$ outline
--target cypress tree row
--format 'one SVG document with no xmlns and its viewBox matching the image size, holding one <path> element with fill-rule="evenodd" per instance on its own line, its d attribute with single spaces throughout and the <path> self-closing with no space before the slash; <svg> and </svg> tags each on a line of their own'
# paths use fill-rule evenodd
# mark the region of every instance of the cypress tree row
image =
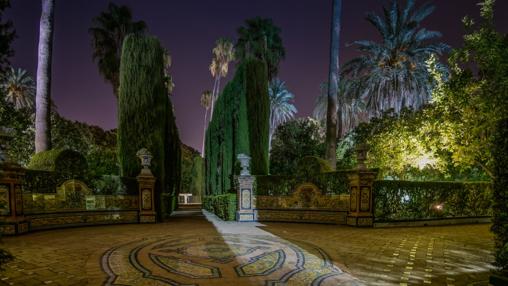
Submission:
<svg viewBox="0 0 508 286">
<path fill-rule="evenodd" d="M 166 52 L 155 37 L 139 35 L 129 35 L 124 41 L 121 60 L 120 75 L 118 123 L 118 153 L 121 175 L 128 177 L 134 177 L 138 175 L 141 167 L 136 154 L 138 150 L 145 147 L 152 153 L 153 157 L 151 170 L 156 178 L 155 203 L 159 219 L 170 214 L 173 205 L 170 200 L 171 196 L 176 196 L 179 188 L 180 174 L 180 142 L 171 103 L 166 86 L 165 63 Z"/>
<path fill-rule="evenodd" d="M 239 174 L 240 169 L 237 155 L 243 153 L 251 156 L 251 173 L 258 175 L 268 174 L 268 145 L 269 123 L 269 106 L 267 70 L 265 62 L 253 59 L 249 59 L 239 64 L 233 80 L 228 83 L 216 103 L 213 116 L 206 133 L 205 149 L 206 167 L 206 195 L 224 194 L 232 190 L 234 186 L 234 176 Z"/>
</svg>

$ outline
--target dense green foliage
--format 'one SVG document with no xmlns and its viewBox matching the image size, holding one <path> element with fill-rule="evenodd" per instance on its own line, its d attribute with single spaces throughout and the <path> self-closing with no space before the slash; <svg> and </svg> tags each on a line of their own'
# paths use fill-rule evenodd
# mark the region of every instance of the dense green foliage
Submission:
<svg viewBox="0 0 508 286">
<path fill-rule="evenodd" d="M 35 83 L 32 78 L 27 71 L 19 68 L 17 69 L 10 67 L 6 72 L 0 75 L 0 86 L 1 92 L 5 93 L 5 100 L 13 104 L 16 109 L 21 109 L 26 108 L 30 110 L 34 109 L 35 103 Z"/>
<path fill-rule="evenodd" d="M 349 172 L 341 171 L 337 171 L 335 172 L 316 173 L 306 176 L 297 175 L 265 176 L 256 176 L 255 190 L 256 195 L 265 196 L 286 196 L 291 194 L 301 183 L 312 183 L 318 187 L 324 194 L 330 195 L 349 194 L 349 188 L 347 174 Z"/>
<path fill-rule="evenodd" d="M 203 198 L 203 208 L 208 211 L 215 214 L 215 215 L 224 220 L 229 221 L 235 220 L 236 216 L 237 200 L 236 194 L 222 194 L 224 195 L 207 196 Z"/>
<path fill-rule="evenodd" d="M 453 51 L 450 60 L 451 72 L 449 80 L 445 82 L 443 76 L 435 66 L 428 66 L 436 82 L 432 102 L 422 110 L 414 111 L 406 109 L 397 114 L 388 110 L 383 116 L 357 128 L 354 133 L 355 143 L 364 142 L 370 147 L 368 166 L 380 168 L 383 175 L 398 179 L 415 180 L 429 179 L 448 180 L 479 180 L 492 179 L 494 158 L 491 153 L 496 122 L 502 118 L 508 109 L 508 41 L 506 36 L 495 31 L 493 21 L 493 1 L 485 1 L 481 7 L 482 20 L 477 27 L 472 21 L 466 18 L 465 22 L 468 33 L 464 38 L 464 46 Z M 339 153 L 348 153 L 341 149 Z"/>
<path fill-rule="evenodd" d="M 237 155 L 242 153 L 251 156 L 251 174 L 268 174 L 268 147 L 269 125 L 269 102 L 267 91 L 266 67 L 264 62 L 256 60 L 247 60 L 238 66 L 235 76 L 227 85 L 217 101 L 213 116 L 206 133 L 206 167 L 207 173 L 206 180 L 206 194 L 225 194 L 233 188 L 234 175 L 239 174 L 239 164 L 237 160 Z"/>
<path fill-rule="evenodd" d="M 88 167 L 86 159 L 83 155 L 76 151 L 68 149 L 54 149 L 46 151 L 40 152 L 33 155 L 28 166 L 29 169 L 56 172 L 72 178 L 83 178 L 87 173 Z"/>
<path fill-rule="evenodd" d="M 495 265 L 504 272 L 507 277 L 508 275 L 508 187 L 508 118 L 500 120 L 497 126 L 497 132 L 495 137 L 493 155 L 495 159 L 494 168 L 495 179 L 494 180 L 493 204 L 494 216 L 492 230 L 495 235 L 496 257 L 496 261 Z"/>
<path fill-rule="evenodd" d="M 13 56 L 14 52 L 11 47 L 11 43 L 12 43 L 16 36 L 13 26 L 12 21 L 3 21 L 3 16 L 4 10 L 10 7 L 10 0 L 0 0 L 0 73 L 7 69 L 9 63 L 8 58 Z"/>
<path fill-rule="evenodd" d="M 137 151 L 146 147 L 153 155 L 151 170 L 157 179 L 156 188 L 156 208 L 159 218 L 170 214 L 173 208 L 171 202 L 167 200 L 163 203 L 163 197 L 176 196 L 180 186 L 180 142 L 178 132 L 176 127 L 172 104 L 169 98 L 166 83 L 167 78 L 165 73 L 166 61 L 166 54 L 158 39 L 149 36 L 129 35 L 124 41 L 120 71 L 119 108 L 118 115 L 118 153 L 121 175 L 128 177 L 133 177 L 139 174 L 141 166 L 136 155 Z"/>
<path fill-rule="evenodd" d="M 269 81 L 277 75 L 280 61 L 285 58 L 285 50 L 282 41 L 280 28 L 276 26 L 271 19 L 265 19 L 258 17 L 246 20 L 246 26 L 238 28 L 238 38 L 236 46 L 238 60 L 243 61 L 249 59 L 258 59 L 267 63 L 268 74 L 267 74 Z"/>
<path fill-rule="evenodd" d="M 376 181 L 374 185 L 374 200 L 375 204 L 374 208 L 376 220 L 381 221 L 413 220 L 439 218 L 456 218 L 465 217 L 488 216 L 492 216 L 492 184 L 488 182 L 427 182 L 405 181 Z"/>
<path fill-rule="evenodd" d="M 321 156 L 324 152 L 324 137 L 323 132 L 318 121 L 308 118 L 299 118 L 281 124 L 275 131 L 270 152 L 270 173 L 273 175 L 291 175 L 295 173 L 299 162 L 304 156 Z"/>
<path fill-rule="evenodd" d="M 199 152 L 196 150 L 182 143 L 182 148 L 181 185 L 180 193 L 191 193 L 194 199 L 202 197 L 204 190 L 204 174 L 205 176 L 204 167 L 204 161 Z"/>
<path fill-rule="evenodd" d="M 316 156 L 306 156 L 299 160 L 296 170 L 296 176 L 303 177 L 311 177 L 320 173 L 329 172 L 333 171 L 333 169 L 329 162 Z"/>
<path fill-rule="evenodd" d="M 118 90 L 120 82 L 119 75 L 122 46 L 126 36 L 132 33 L 143 34 L 146 30 L 146 24 L 142 21 L 133 21 L 132 17 L 132 13 L 127 6 L 118 6 L 111 2 L 108 5 L 107 11 L 101 12 L 101 14 L 93 19 L 93 26 L 88 30 L 92 37 L 92 45 L 94 50 L 93 57 L 97 64 L 100 72 L 106 80 L 110 82 L 113 88 L 114 93 L 118 98 Z"/>
</svg>

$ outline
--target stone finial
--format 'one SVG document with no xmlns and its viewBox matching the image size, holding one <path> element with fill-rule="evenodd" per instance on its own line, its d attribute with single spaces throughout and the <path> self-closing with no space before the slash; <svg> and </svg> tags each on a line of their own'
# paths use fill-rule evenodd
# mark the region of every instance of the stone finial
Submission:
<svg viewBox="0 0 508 286">
<path fill-rule="evenodd" d="M 153 157 L 151 153 L 145 148 L 141 148 L 136 154 L 137 156 L 140 160 L 143 167 L 142 171 L 141 169 L 141 174 L 143 174 L 152 175 L 151 171 L 149 167 L 151 166 L 151 161 Z"/>
<path fill-rule="evenodd" d="M 238 153 L 237 158 L 240 162 L 240 164 L 242 168 L 240 175 L 243 176 L 250 176 L 250 162 L 251 158 L 245 154 L 239 154 Z"/>
</svg>

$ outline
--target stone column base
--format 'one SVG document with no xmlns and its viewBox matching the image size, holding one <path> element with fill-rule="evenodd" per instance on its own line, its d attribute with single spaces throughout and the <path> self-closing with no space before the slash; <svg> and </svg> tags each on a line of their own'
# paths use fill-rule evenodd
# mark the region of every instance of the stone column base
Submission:
<svg viewBox="0 0 508 286">
<path fill-rule="evenodd" d="M 373 227 L 374 223 L 374 217 L 372 216 L 348 216 L 347 219 L 347 225 L 351 226 L 360 227 Z"/>
<path fill-rule="evenodd" d="M 257 221 L 257 211 L 253 210 L 254 211 L 237 211 L 236 214 L 236 221 L 241 222 L 252 222 Z"/>
<path fill-rule="evenodd" d="M 147 214 L 140 213 L 139 216 L 139 223 L 156 223 L 156 215 L 155 213 Z"/>
<path fill-rule="evenodd" d="M 30 228 L 30 225 L 28 220 L 23 219 L 21 220 L 9 221 L 3 222 L 0 225 L 0 234 L 3 235 L 16 235 L 25 233 L 29 232 Z"/>
</svg>

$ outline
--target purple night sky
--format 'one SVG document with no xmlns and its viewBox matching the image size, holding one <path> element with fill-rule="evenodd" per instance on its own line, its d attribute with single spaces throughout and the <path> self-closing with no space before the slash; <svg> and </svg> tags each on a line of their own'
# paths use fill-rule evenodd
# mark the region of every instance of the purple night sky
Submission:
<svg viewBox="0 0 508 286">
<path fill-rule="evenodd" d="M 169 50 L 173 60 L 171 71 L 176 86 L 172 100 L 175 107 L 177 122 L 183 142 L 199 150 L 202 142 L 204 111 L 200 105 L 200 97 L 203 90 L 212 89 L 213 81 L 208 69 L 215 40 L 222 36 L 236 39 L 236 31 L 243 23 L 245 19 L 257 16 L 270 17 L 282 30 L 282 36 L 286 52 L 286 59 L 281 64 L 279 76 L 296 96 L 296 105 L 299 111 L 298 116 L 307 116 L 311 114 L 315 99 L 319 93 L 319 85 L 327 79 L 328 63 L 329 27 L 331 11 L 331 0 L 221 0 L 214 1 L 169 0 L 118 0 L 113 2 L 127 5 L 132 9 L 134 18 L 144 20 L 147 24 L 150 33 L 160 38 L 163 45 Z M 117 120 L 116 101 L 110 85 L 104 81 L 92 59 L 90 39 L 88 32 L 92 19 L 107 7 L 107 0 L 56 0 L 53 66 L 52 96 L 58 108 L 58 112 L 69 119 L 83 121 L 109 129 L 115 128 Z M 38 30 L 41 1 L 33 0 L 11 0 L 12 8 L 6 11 L 6 18 L 13 20 L 18 36 L 14 44 L 16 55 L 11 61 L 13 66 L 23 68 L 35 75 L 37 60 Z M 454 47 L 460 46 L 464 31 L 461 19 L 466 15 L 478 17 L 477 0 L 434 0 L 437 9 L 425 22 L 426 28 L 443 32 L 443 41 Z M 345 45 L 359 39 L 378 39 L 376 32 L 364 19 L 368 11 L 380 11 L 382 0 L 345 0 L 343 6 L 341 64 L 355 55 L 354 48 Z M 508 33 L 508 14 L 508 0 L 498 0 L 496 6 L 498 30 Z M 235 72 L 233 67 L 228 78 Z M 426 1 L 416 1 L 420 5 Z"/>
</svg>

